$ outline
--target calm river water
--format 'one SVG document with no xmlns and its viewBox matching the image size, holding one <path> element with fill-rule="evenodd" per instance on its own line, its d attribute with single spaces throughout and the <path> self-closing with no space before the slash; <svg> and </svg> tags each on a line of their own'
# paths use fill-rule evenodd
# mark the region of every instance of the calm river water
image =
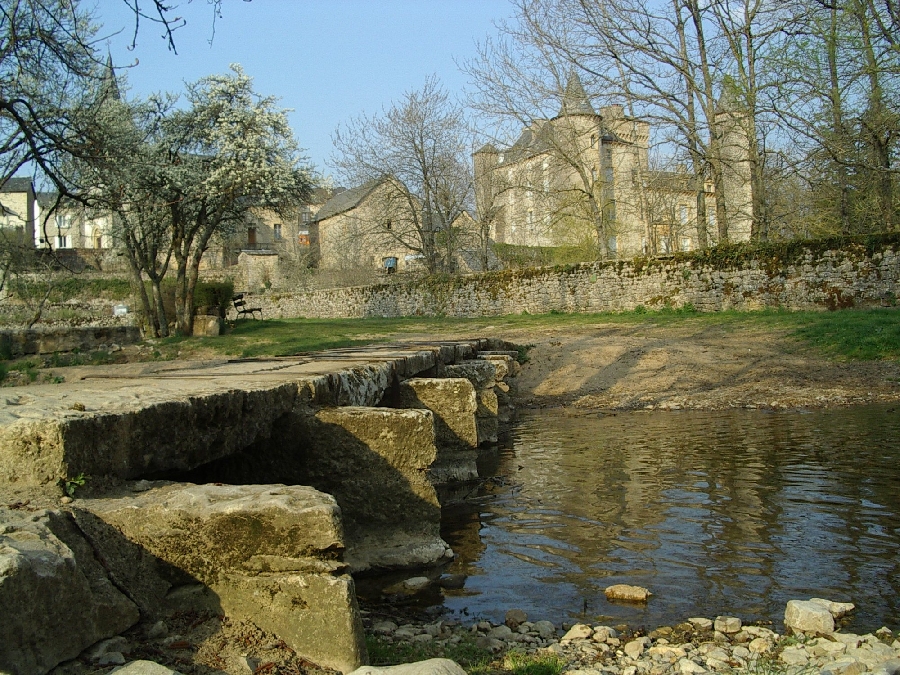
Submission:
<svg viewBox="0 0 900 675">
<path fill-rule="evenodd" d="M 854 602 L 858 609 L 848 630 L 900 629 L 900 407 L 865 407 L 813 412 L 642 412 L 574 418 L 559 410 L 526 412 L 513 431 L 510 446 L 500 451 L 495 477 L 482 489 L 476 503 L 448 514 L 443 534 L 458 556 L 448 572 L 467 575 L 463 589 L 444 592 L 443 605 L 452 611 L 501 620 L 507 608 L 523 608 L 533 617 L 561 621 L 580 618 L 653 627 L 692 617 L 729 613 L 745 619 L 781 620 L 788 599 L 818 597 Z M 655 594 L 645 607 L 607 603 L 602 590 L 614 582 L 646 586 Z"/>
</svg>

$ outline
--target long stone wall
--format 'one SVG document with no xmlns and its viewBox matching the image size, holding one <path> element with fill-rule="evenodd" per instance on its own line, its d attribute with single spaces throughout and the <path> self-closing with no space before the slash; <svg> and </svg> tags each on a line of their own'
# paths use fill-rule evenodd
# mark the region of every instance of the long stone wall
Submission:
<svg viewBox="0 0 900 675">
<path fill-rule="evenodd" d="M 627 311 L 642 306 L 649 308 L 692 306 L 700 311 L 745 310 L 779 307 L 796 310 L 821 310 L 860 306 L 876 306 L 895 303 L 900 279 L 900 246 L 892 244 L 870 254 L 862 245 L 821 252 L 807 250 L 786 264 L 773 254 L 730 264 L 704 262 L 700 256 L 581 264 L 572 266 L 499 272 L 452 278 L 434 278 L 402 284 L 378 285 L 299 293 L 268 293 L 254 297 L 253 304 L 262 307 L 266 318 L 334 318 L 420 316 L 453 316 L 470 317 L 526 313 Z"/>
</svg>

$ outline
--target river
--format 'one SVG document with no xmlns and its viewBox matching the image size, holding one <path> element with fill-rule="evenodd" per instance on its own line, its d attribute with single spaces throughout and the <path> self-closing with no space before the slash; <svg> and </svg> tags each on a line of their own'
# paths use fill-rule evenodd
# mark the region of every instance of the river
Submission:
<svg viewBox="0 0 900 675">
<path fill-rule="evenodd" d="M 736 615 L 745 620 L 781 620 L 787 600 L 817 597 L 853 602 L 858 606 L 848 630 L 869 631 L 884 625 L 900 629 L 900 408 L 871 406 L 821 411 L 640 412 L 584 416 L 558 409 L 524 412 L 489 471 L 492 475 L 468 505 L 447 512 L 442 534 L 458 556 L 447 572 L 465 576 L 464 588 L 444 591 L 439 601 L 452 614 L 502 620 L 505 611 L 516 606 L 534 617 L 558 622 L 584 619 L 652 628 L 696 616 Z M 654 595 L 645 606 L 607 603 L 602 589 L 617 582 L 646 586 Z"/>
</svg>

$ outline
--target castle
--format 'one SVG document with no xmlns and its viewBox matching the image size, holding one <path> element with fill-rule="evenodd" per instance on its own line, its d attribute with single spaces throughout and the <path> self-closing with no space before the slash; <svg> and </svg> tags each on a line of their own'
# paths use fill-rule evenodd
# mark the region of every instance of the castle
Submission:
<svg viewBox="0 0 900 675">
<path fill-rule="evenodd" d="M 496 243 L 523 246 L 590 246 L 603 257 L 663 254 L 696 249 L 704 236 L 697 220 L 698 193 L 702 190 L 706 202 L 708 242 L 717 240 L 716 199 L 725 199 L 729 241 L 744 241 L 750 238 L 752 221 L 750 168 L 747 141 L 738 116 L 723 110 L 717 120 L 722 133 L 723 195 L 716 195 L 711 181 L 705 178 L 701 189 L 688 170 L 664 171 L 649 169 L 649 122 L 626 115 L 622 105 L 609 105 L 595 111 L 577 74 L 570 77 L 557 116 L 540 120 L 528 126 L 511 146 L 500 148 L 487 144 L 473 154 L 478 218 L 489 219 L 491 235 Z"/>
</svg>

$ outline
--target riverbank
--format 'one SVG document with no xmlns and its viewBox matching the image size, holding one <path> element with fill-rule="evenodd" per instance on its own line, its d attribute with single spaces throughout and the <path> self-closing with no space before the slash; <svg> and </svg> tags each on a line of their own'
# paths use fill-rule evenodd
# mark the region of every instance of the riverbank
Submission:
<svg viewBox="0 0 900 675">
<path fill-rule="evenodd" d="M 900 362 L 884 360 L 864 361 L 835 357 L 798 339 L 795 328 L 749 324 L 738 325 L 686 318 L 682 321 L 650 322 L 635 325 L 599 322 L 593 325 L 540 327 L 504 331 L 504 339 L 529 346 L 528 357 L 517 380 L 519 405 L 541 408 L 563 406 L 576 411 L 615 410 L 719 410 L 733 408 L 782 409 L 815 408 L 900 401 Z"/>
<path fill-rule="evenodd" d="M 858 675 L 865 672 L 881 675 L 896 675 L 900 670 L 900 640 L 886 627 L 865 636 L 837 631 L 818 632 L 808 616 L 798 620 L 796 611 L 791 613 L 794 626 L 789 633 L 778 632 L 781 621 L 767 625 L 744 625 L 739 617 L 689 618 L 674 626 L 662 626 L 649 630 L 621 625 L 611 626 L 586 622 L 557 626 L 548 621 L 532 620 L 522 611 L 514 609 L 507 612 L 504 625 L 483 621 L 464 622 L 440 620 L 404 623 L 371 616 L 366 619 L 373 661 L 397 653 L 420 659 L 449 654 L 462 660 L 469 673 L 488 673 L 502 670 L 527 673 L 526 664 L 541 665 L 543 674 L 553 672 L 575 675 L 668 675 L 700 675 L 704 673 L 808 673 L 817 671 L 825 675 Z M 788 605 L 809 606 L 810 602 L 792 603 Z M 839 617 L 843 609 L 833 612 Z"/>
</svg>

